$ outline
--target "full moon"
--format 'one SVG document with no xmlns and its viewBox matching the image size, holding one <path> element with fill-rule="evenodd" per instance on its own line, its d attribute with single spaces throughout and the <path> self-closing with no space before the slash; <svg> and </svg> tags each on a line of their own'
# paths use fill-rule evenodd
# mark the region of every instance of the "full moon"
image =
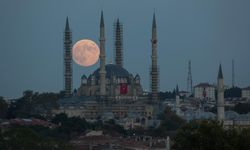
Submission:
<svg viewBox="0 0 250 150">
<path fill-rule="evenodd" d="M 72 49 L 73 60 L 79 65 L 86 67 L 88 67 L 94 65 L 98 60 L 100 52 L 99 48 L 95 42 L 91 40 L 85 39 L 83 40 L 81 40 L 75 43 Z"/>
</svg>

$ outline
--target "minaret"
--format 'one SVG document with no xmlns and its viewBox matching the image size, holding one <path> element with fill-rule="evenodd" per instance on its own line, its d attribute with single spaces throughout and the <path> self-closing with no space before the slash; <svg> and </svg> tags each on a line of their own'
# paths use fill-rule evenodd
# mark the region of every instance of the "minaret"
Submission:
<svg viewBox="0 0 250 150">
<path fill-rule="evenodd" d="M 219 69 L 217 81 L 217 91 L 218 89 L 217 98 L 217 118 L 219 121 L 223 121 L 224 119 L 224 82 L 222 70 L 221 65 L 220 63 Z"/>
<path fill-rule="evenodd" d="M 123 27 L 118 18 L 116 22 L 114 25 L 114 29 L 115 45 L 115 64 L 121 67 L 123 67 L 123 50 L 122 52 L 123 48 Z"/>
<path fill-rule="evenodd" d="M 69 27 L 68 17 L 67 16 L 66 23 L 64 34 L 64 83 L 65 97 L 70 97 L 72 92 L 72 51 L 71 53 L 72 45 L 72 35 L 71 31 Z"/>
<path fill-rule="evenodd" d="M 235 77 L 234 64 L 234 60 L 232 60 L 232 86 L 234 89 L 235 85 Z"/>
<path fill-rule="evenodd" d="M 104 23 L 103 12 L 101 12 L 100 29 L 100 39 L 99 37 L 100 45 L 100 72 L 99 70 L 100 78 L 100 96 L 105 96 L 106 94 L 106 86 L 105 79 L 106 81 L 105 77 L 106 75 L 105 66 L 105 34 Z"/>
<path fill-rule="evenodd" d="M 157 58 L 157 37 L 156 28 L 156 24 L 155 13 L 153 16 L 152 33 L 152 37 L 151 41 L 152 45 L 152 53 L 151 57 L 152 61 L 151 72 L 151 88 L 152 96 L 152 100 L 155 101 L 158 99 L 158 75 Z"/>
<path fill-rule="evenodd" d="M 175 96 L 176 100 L 176 113 L 179 117 L 180 115 L 180 103 L 179 90 L 178 86 L 177 84 L 176 91 L 176 98 Z"/>
<path fill-rule="evenodd" d="M 193 94 L 193 90 L 191 89 L 193 88 L 192 85 L 193 87 L 192 83 L 192 79 L 191 66 L 191 60 L 189 60 L 188 63 L 188 72 L 187 85 L 187 93 L 188 91 L 191 96 Z"/>
<path fill-rule="evenodd" d="M 170 150 L 171 149 L 170 144 L 170 140 L 169 136 L 167 136 L 166 143 L 166 150 Z"/>
</svg>

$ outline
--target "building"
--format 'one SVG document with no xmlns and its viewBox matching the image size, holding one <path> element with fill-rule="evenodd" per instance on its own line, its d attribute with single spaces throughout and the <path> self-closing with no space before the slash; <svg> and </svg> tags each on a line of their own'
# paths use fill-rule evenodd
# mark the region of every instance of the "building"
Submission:
<svg viewBox="0 0 250 150">
<path fill-rule="evenodd" d="M 115 134 L 106 134 L 102 131 L 91 131 L 83 135 L 81 135 L 77 137 L 74 137 L 70 142 L 76 150 L 105 150 L 149 150 L 147 149 L 156 150 L 170 150 L 171 142 L 170 137 L 164 138 L 148 136 L 141 136 L 137 135 L 129 137 L 121 137 Z"/>
<path fill-rule="evenodd" d="M 115 41 L 114 45 L 115 49 L 115 64 L 106 64 L 105 59 L 105 30 L 103 12 L 101 13 L 100 30 L 100 67 L 87 77 L 86 75 L 83 75 L 81 79 L 81 84 L 77 92 L 77 96 L 100 96 L 105 97 L 109 99 L 121 99 L 130 97 L 132 99 L 136 99 L 136 97 L 141 96 L 143 91 L 140 82 L 140 77 L 138 74 L 134 76 L 130 73 L 123 67 L 122 36 L 122 26 L 119 21 L 119 19 L 117 20 L 114 31 L 115 33 Z"/>
<path fill-rule="evenodd" d="M 208 84 L 210 83 L 201 83 L 197 85 L 194 88 L 194 97 L 200 99 L 210 99 L 214 100 L 215 98 L 215 89 L 214 85 Z"/>
<path fill-rule="evenodd" d="M 233 111 L 225 111 L 224 91 L 225 87 L 224 82 L 222 68 L 220 64 L 217 79 L 217 88 L 218 92 L 216 102 L 215 101 L 211 101 L 211 103 L 215 103 L 210 106 L 211 109 L 214 106 L 218 107 L 217 108 L 217 112 L 216 114 L 211 112 L 205 111 L 201 109 L 197 109 L 197 107 L 196 103 L 188 101 L 183 101 L 180 103 L 178 96 L 176 99 L 176 106 L 175 110 L 178 115 L 184 119 L 188 121 L 195 120 L 213 120 L 217 119 L 219 121 L 223 123 L 224 128 L 229 128 L 233 127 L 242 128 L 249 128 L 250 126 L 250 113 L 244 114 L 238 114 L 237 112 Z M 201 83 L 196 86 L 196 91 L 203 93 L 197 88 L 201 88 L 200 90 L 204 89 L 204 87 L 206 92 L 206 87 L 212 86 L 207 83 Z M 185 112 L 178 108 L 183 106 L 187 107 L 186 108 Z M 206 101 L 206 103 L 209 102 L 210 101 Z M 191 105 L 188 107 L 186 106 Z"/>
<path fill-rule="evenodd" d="M 186 98 L 190 96 L 192 94 L 190 92 L 184 91 L 179 91 L 179 96 L 181 97 L 185 97 Z"/>
<path fill-rule="evenodd" d="M 105 66 L 106 76 L 106 82 L 105 80 L 106 86 L 106 96 L 110 98 L 119 99 L 127 97 L 135 98 L 142 95 L 143 90 L 142 89 L 140 82 L 140 77 L 138 74 L 134 76 L 125 69 L 119 65 L 111 64 L 109 64 Z M 81 79 L 81 84 L 79 88 L 78 89 L 78 96 L 95 96 L 100 95 L 99 91 L 100 83 L 100 78 L 99 71 L 100 73 L 100 68 L 96 70 L 90 75 L 89 75 L 87 79 L 86 75 L 83 75 Z"/>
<path fill-rule="evenodd" d="M 86 96 L 82 97 L 76 96 L 78 97 L 65 98 L 59 100 L 59 108 L 52 110 L 53 115 L 54 114 L 66 113 L 69 117 L 78 116 L 85 119 L 90 122 L 98 120 L 107 121 L 112 119 L 116 120 L 119 124 L 123 125 L 131 123 L 131 119 L 133 121 L 134 125 L 137 124 L 137 126 L 146 127 L 159 125 L 159 120 L 154 120 L 155 110 L 156 108 L 147 102 L 147 99 L 142 99 L 142 98 L 134 100 L 130 98 L 126 99 L 122 99 L 116 100 L 107 99 L 108 102 L 104 102 L 100 101 L 99 97 L 90 96 Z"/>
<path fill-rule="evenodd" d="M 127 128 L 142 127 L 155 127 L 159 125 L 159 120 L 155 119 L 159 110 L 159 105 L 151 102 L 157 102 L 158 86 L 157 54 L 156 49 L 156 24 L 155 15 L 153 16 L 152 39 L 152 66 L 151 70 L 152 84 L 151 83 L 152 90 L 152 94 L 144 95 L 140 81 L 140 77 L 138 74 L 134 75 L 126 70 L 123 66 L 122 29 L 121 23 L 117 20 L 115 32 L 115 60 L 115 64 L 110 63 L 106 65 L 105 42 L 105 28 L 103 12 L 101 13 L 100 28 L 100 38 L 99 36 L 100 44 L 100 67 L 95 70 L 94 72 L 89 75 L 82 75 L 80 87 L 77 90 L 77 94 L 70 97 L 63 98 L 58 101 L 59 107 L 53 110 L 52 109 L 53 114 L 66 113 L 69 117 L 76 116 L 82 117 L 89 121 L 93 121 L 100 120 L 105 121 L 113 119 L 119 124 Z"/>
<path fill-rule="evenodd" d="M 242 88 L 242 98 L 245 98 L 250 99 L 250 86 L 249 86 L 245 88 Z"/>
</svg>

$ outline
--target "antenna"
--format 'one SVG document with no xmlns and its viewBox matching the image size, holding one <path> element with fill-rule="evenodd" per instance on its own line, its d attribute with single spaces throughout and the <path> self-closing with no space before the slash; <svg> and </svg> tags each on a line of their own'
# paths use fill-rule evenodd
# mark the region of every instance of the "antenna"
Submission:
<svg viewBox="0 0 250 150">
<path fill-rule="evenodd" d="M 191 66 L 191 62 L 189 59 L 188 64 L 188 71 L 187 84 L 187 93 L 188 91 L 191 95 L 193 93 L 192 86 L 193 86 L 192 83 L 192 79 Z"/>
<path fill-rule="evenodd" d="M 234 60 L 232 58 L 232 87 L 236 86 L 235 85 L 235 77 L 234 64 Z"/>
</svg>

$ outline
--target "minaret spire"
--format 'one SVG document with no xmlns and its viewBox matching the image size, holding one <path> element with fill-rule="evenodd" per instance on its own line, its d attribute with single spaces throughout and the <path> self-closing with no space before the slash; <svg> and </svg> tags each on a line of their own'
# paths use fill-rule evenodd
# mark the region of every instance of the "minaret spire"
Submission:
<svg viewBox="0 0 250 150">
<path fill-rule="evenodd" d="M 67 16 L 66 20 L 65 31 L 70 31 L 68 18 Z"/>
<path fill-rule="evenodd" d="M 101 12 L 100 29 L 100 39 L 99 37 L 100 45 L 100 72 L 99 70 L 100 78 L 100 96 L 105 96 L 106 94 L 106 84 L 105 80 L 106 76 L 105 65 L 105 31 L 104 22 L 103 11 Z"/>
<path fill-rule="evenodd" d="M 104 22 L 103 11 L 101 11 L 101 15 L 100 26 L 101 28 L 104 27 Z"/>
<path fill-rule="evenodd" d="M 152 28 L 156 28 L 156 21 L 155 17 L 155 13 L 154 11 L 153 18 L 153 23 Z"/>
<path fill-rule="evenodd" d="M 65 97 L 70 97 L 72 92 L 72 51 L 71 53 L 72 45 L 72 33 L 70 29 L 69 24 L 68 18 L 67 16 L 66 22 L 64 34 L 64 85 Z"/>
<path fill-rule="evenodd" d="M 219 121 L 223 121 L 224 119 L 224 115 L 225 117 L 224 112 L 224 82 L 222 70 L 221 64 L 220 64 L 218 73 L 217 84 L 217 91 L 218 89 L 217 96 L 217 118 Z"/>
<path fill-rule="evenodd" d="M 219 66 L 218 79 L 223 79 L 223 76 L 221 64 Z"/>
<path fill-rule="evenodd" d="M 188 63 L 188 70 L 187 85 L 187 93 L 188 91 L 191 96 L 193 93 L 193 89 L 192 91 L 193 86 L 192 83 L 193 85 L 192 79 L 191 64 L 191 60 L 189 60 Z"/>
<path fill-rule="evenodd" d="M 234 60 L 232 60 L 232 86 L 234 89 L 235 85 L 235 73 L 234 64 Z"/>
<path fill-rule="evenodd" d="M 121 67 L 123 67 L 123 54 L 122 49 L 123 51 L 123 27 L 119 20 L 119 17 L 116 22 L 114 24 L 114 30 L 115 44 L 114 42 L 115 46 L 115 64 Z"/>
<path fill-rule="evenodd" d="M 158 74 L 157 57 L 157 36 L 156 25 L 156 21 L 155 12 L 153 16 L 152 31 L 152 36 L 151 40 L 152 46 L 152 53 L 151 57 L 152 61 L 151 72 L 151 88 L 152 96 L 152 100 L 155 101 L 158 99 Z"/>
<path fill-rule="evenodd" d="M 176 95 L 179 95 L 179 88 L 177 83 L 176 90 Z"/>
</svg>

